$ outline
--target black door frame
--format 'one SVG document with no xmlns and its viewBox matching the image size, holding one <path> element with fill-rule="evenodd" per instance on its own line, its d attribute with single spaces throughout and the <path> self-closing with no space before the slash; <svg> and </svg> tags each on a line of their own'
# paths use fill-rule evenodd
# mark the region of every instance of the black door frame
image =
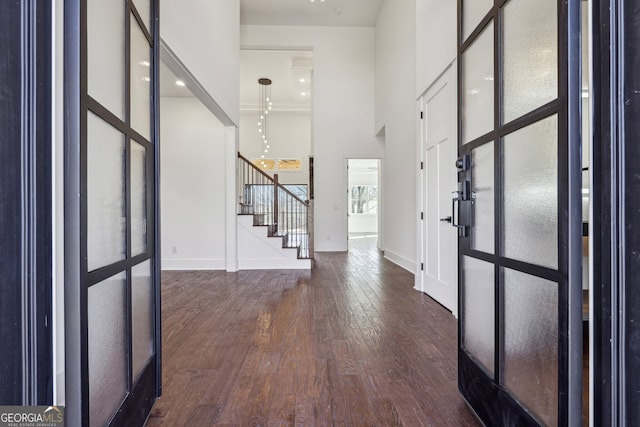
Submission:
<svg viewBox="0 0 640 427">
<path fill-rule="evenodd" d="M 5 405 L 50 405 L 53 399 L 52 330 L 52 143 L 51 130 L 52 49 L 50 41 L 52 34 L 52 3 L 33 0 L 0 1 L 0 157 L 3 163 L 0 169 L 0 215 L 2 222 L 0 232 L 0 275 L 2 282 L 0 289 L 0 335 L 2 342 L 0 353 L 0 402 Z"/>
<path fill-rule="evenodd" d="M 501 385 L 502 332 L 497 321 L 495 335 L 495 378 L 491 378 L 462 350 L 463 330 L 463 256 L 469 256 L 495 264 L 495 319 L 501 319 L 503 310 L 500 266 L 535 275 L 558 283 L 558 360 L 559 368 L 566 367 L 558 370 L 558 425 L 579 425 L 582 415 L 582 267 L 581 180 L 582 175 L 581 156 L 581 96 L 580 51 L 581 0 L 558 1 L 558 98 L 506 124 L 501 123 L 501 40 L 501 10 L 509 0 L 495 0 L 492 8 L 465 41 L 462 37 L 462 9 L 464 0 L 458 0 L 458 112 L 462 115 L 462 96 L 461 79 L 463 53 L 489 24 L 493 22 L 494 54 L 494 130 L 458 147 L 460 156 L 469 155 L 472 150 L 490 141 L 494 141 L 495 195 L 495 246 L 494 255 L 472 250 L 469 237 L 459 238 L 459 351 L 458 355 L 459 389 L 481 418 L 488 423 L 506 423 L 510 425 L 539 425 L 538 421 L 518 404 Z M 558 269 L 554 270 L 502 257 L 502 242 L 500 238 L 502 202 L 500 198 L 502 187 L 500 166 L 503 136 L 554 114 L 558 114 Z M 471 169 L 459 173 L 459 179 L 471 182 Z M 462 133 L 459 119 L 458 137 L 460 142 Z M 471 215 L 461 211 L 462 219 Z"/>
<path fill-rule="evenodd" d="M 593 106 L 594 114 L 592 152 L 592 161 L 593 257 L 593 327 L 593 385 L 594 425 L 635 425 L 640 417 L 640 355 L 638 351 L 640 344 L 640 205 L 640 119 L 640 10 L 640 2 L 632 0 L 594 0 L 592 4 L 593 34 Z"/>
<path fill-rule="evenodd" d="M 124 121 L 116 117 L 88 94 L 87 45 L 87 2 L 83 0 L 66 0 L 64 4 L 64 145 L 65 215 L 64 219 L 65 255 L 65 381 L 66 417 L 69 425 L 89 425 L 88 313 L 87 309 L 88 291 L 91 286 L 147 260 L 151 260 L 151 278 L 154 288 L 155 319 L 154 330 L 155 353 L 138 378 L 134 379 L 131 371 L 132 355 L 129 329 L 129 364 L 127 398 L 111 420 L 109 425 L 143 425 L 155 400 L 161 393 L 161 335 L 160 314 L 159 181 L 159 67 L 159 0 L 150 0 L 151 10 L 150 29 L 146 28 L 145 20 L 139 15 L 133 0 L 122 0 L 125 4 L 126 51 L 125 100 L 130 99 L 130 16 L 139 24 L 145 37 L 151 46 L 151 115 L 157 119 L 152 121 L 150 139 L 145 138 L 132 128 L 128 116 Z M 125 135 L 126 146 L 126 209 L 127 213 L 126 242 L 126 259 L 92 271 L 87 270 L 87 117 L 90 111 Z M 132 257 L 129 243 L 131 239 L 130 198 L 130 145 L 133 140 L 146 148 L 146 169 L 147 189 L 152 188 L 153 192 L 147 194 L 146 205 L 148 230 L 146 252 Z M 127 279 L 127 325 L 131 326 L 131 275 Z"/>
</svg>

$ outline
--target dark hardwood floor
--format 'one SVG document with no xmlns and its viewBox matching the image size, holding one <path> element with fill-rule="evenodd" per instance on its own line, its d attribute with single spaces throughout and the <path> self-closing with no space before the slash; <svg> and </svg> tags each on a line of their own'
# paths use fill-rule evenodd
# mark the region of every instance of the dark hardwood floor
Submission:
<svg viewBox="0 0 640 427">
<path fill-rule="evenodd" d="M 162 287 L 163 309 L 163 395 L 156 404 L 148 421 L 147 426 L 332 426 L 475 426 L 480 425 L 457 391 L 456 354 L 456 322 L 452 315 L 428 297 L 413 289 L 413 275 L 387 261 L 373 248 L 371 239 L 350 240 L 350 253 L 316 253 L 316 266 L 311 273 L 299 271 L 187 272 L 164 272 Z"/>
</svg>

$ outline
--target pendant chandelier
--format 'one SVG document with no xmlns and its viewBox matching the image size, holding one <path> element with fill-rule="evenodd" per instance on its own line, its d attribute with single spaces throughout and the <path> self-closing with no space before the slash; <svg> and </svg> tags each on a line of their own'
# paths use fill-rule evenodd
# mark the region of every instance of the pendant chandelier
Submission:
<svg viewBox="0 0 640 427">
<path fill-rule="evenodd" d="M 269 138 L 269 115 L 272 108 L 271 91 L 271 87 L 272 81 L 267 78 L 260 78 L 258 81 L 259 85 L 258 124 L 258 129 L 261 153 L 261 163 L 264 168 L 266 165 L 264 161 L 270 147 Z"/>
</svg>

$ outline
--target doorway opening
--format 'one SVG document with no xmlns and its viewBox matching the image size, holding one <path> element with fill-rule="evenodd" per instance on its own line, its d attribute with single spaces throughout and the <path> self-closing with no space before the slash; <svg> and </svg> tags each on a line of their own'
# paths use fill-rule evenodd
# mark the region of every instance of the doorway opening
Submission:
<svg viewBox="0 0 640 427">
<path fill-rule="evenodd" d="M 355 240 L 365 239 L 377 246 L 380 227 L 379 203 L 380 197 L 380 159 L 348 159 L 348 186 L 347 190 L 348 240 Z"/>
</svg>

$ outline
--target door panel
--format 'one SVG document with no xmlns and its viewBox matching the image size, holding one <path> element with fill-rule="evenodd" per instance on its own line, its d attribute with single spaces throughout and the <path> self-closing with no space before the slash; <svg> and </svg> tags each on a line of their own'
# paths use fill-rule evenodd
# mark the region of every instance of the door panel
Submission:
<svg viewBox="0 0 640 427">
<path fill-rule="evenodd" d="M 474 206 L 473 227 L 471 227 L 471 248 L 475 250 L 493 254 L 495 250 L 495 202 L 494 143 L 491 141 L 471 151 L 471 162 L 474 166 L 472 170 L 472 190 L 474 199 Z"/>
<path fill-rule="evenodd" d="M 148 260 L 132 268 L 132 369 L 133 378 L 138 379 L 154 354 L 155 350 L 154 317 L 154 289 L 152 279 L 152 275 L 151 262 Z"/>
<path fill-rule="evenodd" d="M 581 280 L 568 280 L 580 269 L 581 253 L 578 234 L 582 214 L 574 208 L 580 200 L 580 181 L 569 177 L 580 176 L 581 170 L 579 114 L 569 108 L 568 93 L 578 94 L 575 101 L 579 103 L 579 79 L 569 78 L 567 43 L 569 38 L 568 10 L 580 21 L 580 0 L 508 1 L 496 1 L 494 7 L 466 41 L 459 37 L 459 129 L 457 206 L 461 301 L 459 364 L 459 388 L 483 421 L 489 425 L 572 425 L 581 418 L 581 307 L 575 301 L 582 293 Z M 572 49 L 579 53 L 579 37 L 573 37 Z M 462 9 L 459 20 L 466 15 Z"/>
<path fill-rule="evenodd" d="M 452 192 L 456 187 L 456 172 L 445 166 L 454 164 L 457 150 L 455 112 L 455 68 L 451 67 L 424 97 L 425 123 L 424 140 L 425 152 L 424 184 L 425 192 L 424 220 L 425 236 L 425 265 L 423 277 L 423 291 L 449 309 L 457 316 L 457 242 L 455 230 L 451 227 L 452 203 Z"/>
<path fill-rule="evenodd" d="M 504 256 L 554 269 L 558 267 L 558 136 L 557 116 L 553 115 L 505 136 L 503 140 L 503 192 L 503 236 Z"/>
<path fill-rule="evenodd" d="M 493 127 L 494 117 L 494 64 L 493 60 L 494 50 L 494 38 L 493 23 L 490 23 L 474 41 L 470 48 L 465 51 L 460 60 L 462 85 L 461 90 L 461 95 L 464 121 L 461 122 L 462 134 L 461 141 L 465 144 L 491 131 Z"/>
<path fill-rule="evenodd" d="M 113 2 L 69 0 L 65 4 L 65 75 L 67 128 L 65 146 L 66 194 L 80 194 L 80 199 L 69 197 L 65 200 L 66 316 L 69 325 L 78 325 L 67 330 L 67 397 L 69 418 L 79 425 L 143 425 L 160 390 L 159 281 L 156 238 L 157 140 L 158 46 L 158 1 L 117 0 Z M 78 97 L 69 96 L 76 89 Z"/>
<path fill-rule="evenodd" d="M 462 332 L 463 340 L 461 344 L 465 350 L 489 375 L 493 376 L 495 368 L 495 320 L 494 316 L 495 310 L 495 295 L 494 291 L 495 273 L 493 264 L 472 257 L 464 256 L 462 260 L 462 294 L 466 300 L 476 302 L 473 304 L 463 303 L 464 310 L 461 317 L 463 321 Z"/>
<path fill-rule="evenodd" d="M 121 273 L 92 286 L 88 291 L 88 358 L 89 380 L 89 417 L 91 425 L 107 425 L 124 400 L 128 389 L 127 349 L 126 298 L 126 273 Z"/>
<path fill-rule="evenodd" d="M 93 113 L 89 111 L 88 118 L 87 169 L 92 172 L 87 176 L 87 228 L 87 270 L 92 271 L 124 259 L 126 255 L 126 249 L 125 198 L 126 194 L 125 179 L 125 135 Z"/>
<path fill-rule="evenodd" d="M 557 425 L 558 404 L 558 286 L 555 282 L 503 267 L 504 293 L 504 350 L 502 367 L 503 371 L 502 375 L 505 388 L 521 402 L 529 410 L 546 425 Z"/>
</svg>

